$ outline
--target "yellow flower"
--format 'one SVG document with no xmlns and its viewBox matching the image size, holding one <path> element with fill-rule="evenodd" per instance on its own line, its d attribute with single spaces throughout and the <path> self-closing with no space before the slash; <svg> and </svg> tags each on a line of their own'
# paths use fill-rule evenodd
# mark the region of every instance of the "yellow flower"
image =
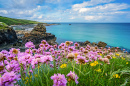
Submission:
<svg viewBox="0 0 130 86">
<path fill-rule="evenodd" d="M 98 62 L 98 61 L 94 61 L 94 62 L 97 66 Z"/>
<path fill-rule="evenodd" d="M 36 74 L 33 76 L 38 77 L 38 75 Z"/>
<path fill-rule="evenodd" d="M 102 56 L 102 54 L 99 55 Z"/>
<path fill-rule="evenodd" d="M 123 61 L 124 59 L 125 61 L 125 58 L 121 57 Z"/>
<path fill-rule="evenodd" d="M 113 77 L 115 78 L 119 78 L 121 77 L 117 74 L 114 74 Z"/>
<path fill-rule="evenodd" d="M 101 72 L 101 69 L 96 69 L 98 70 L 94 69 L 96 70 L 94 71 Z"/>
<path fill-rule="evenodd" d="M 90 63 L 91 66 L 96 66 L 96 64 L 94 63 Z"/>
<path fill-rule="evenodd" d="M 117 56 L 120 56 L 120 54 L 116 53 Z"/>
<path fill-rule="evenodd" d="M 128 64 L 128 62 L 125 63 Z"/>
<path fill-rule="evenodd" d="M 28 83 L 28 79 L 25 83 L 26 85 Z"/>
<path fill-rule="evenodd" d="M 79 56 L 78 55 L 78 53 L 74 53 L 75 57 Z"/>
<path fill-rule="evenodd" d="M 115 58 L 117 57 L 112 57 Z"/>
<path fill-rule="evenodd" d="M 67 64 L 63 64 L 59 67 L 62 68 L 66 68 Z"/>
<path fill-rule="evenodd" d="M 29 79 L 27 76 L 25 79 Z"/>
</svg>

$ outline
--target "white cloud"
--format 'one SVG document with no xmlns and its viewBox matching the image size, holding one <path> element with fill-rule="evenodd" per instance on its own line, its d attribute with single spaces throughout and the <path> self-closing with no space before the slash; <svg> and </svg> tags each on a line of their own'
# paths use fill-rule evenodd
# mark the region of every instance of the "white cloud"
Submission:
<svg viewBox="0 0 130 86">
<path fill-rule="evenodd" d="M 7 14 L 9 13 L 5 10 L 0 10 L 0 13 Z"/>
<path fill-rule="evenodd" d="M 129 5 L 122 3 L 124 4 L 115 3 L 111 3 L 109 4 L 101 5 L 89 8 L 85 7 L 87 8 L 82 8 L 78 9 L 79 13 L 90 12 L 90 11 L 93 12 L 106 12 L 110 11 L 108 12 L 116 11 L 129 8 Z"/>
<path fill-rule="evenodd" d="M 68 18 L 71 19 L 75 19 L 75 17 L 70 17 L 72 18 Z"/>
<path fill-rule="evenodd" d="M 102 16 L 85 16 L 85 20 L 97 20 L 102 18 Z"/>
<path fill-rule="evenodd" d="M 130 6 L 130 5 L 123 3 L 110 3 L 115 0 L 92 0 L 90 1 L 86 1 L 80 4 L 76 4 L 72 5 L 72 10 L 71 8 L 70 13 L 73 13 L 73 16 L 77 17 L 76 16 L 80 17 L 85 20 L 90 21 L 95 21 L 108 20 L 118 16 L 121 15 L 129 13 L 130 12 L 125 11 L 121 11 L 124 9 L 128 9 Z M 104 5 L 101 5 L 102 4 Z"/>
<path fill-rule="evenodd" d="M 81 8 L 83 8 L 87 6 L 92 6 L 103 3 L 107 3 L 115 0 L 90 0 L 92 1 L 87 1 L 80 4 L 76 4 L 71 7 L 75 10 L 75 11 Z"/>
<path fill-rule="evenodd" d="M 38 19 L 42 19 L 43 17 L 43 15 L 40 15 L 38 18 Z"/>
</svg>

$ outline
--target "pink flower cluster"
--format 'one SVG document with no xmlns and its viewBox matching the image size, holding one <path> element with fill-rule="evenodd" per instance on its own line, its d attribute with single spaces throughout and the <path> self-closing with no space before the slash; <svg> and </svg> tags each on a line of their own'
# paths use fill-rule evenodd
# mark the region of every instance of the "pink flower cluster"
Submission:
<svg viewBox="0 0 130 86">
<path fill-rule="evenodd" d="M 112 52 L 110 49 L 106 49 L 94 47 L 91 47 L 88 45 L 84 47 L 79 47 L 79 45 L 78 43 L 74 43 L 74 45 L 75 46 L 71 46 L 73 43 L 74 42 L 68 41 L 64 42 L 66 43 L 61 43 L 59 46 L 55 45 L 49 45 L 44 39 L 39 46 L 39 48 L 37 49 L 35 49 L 35 45 L 31 41 L 26 43 L 25 46 L 25 47 L 30 49 L 26 49 L 25 52 L 20 52 L 20 49 L 11 48 L 9 51 L 3 50 L 0 53 L 0 73 L 2 77 L 0 79 L 0 86 L 14 85 L 13 84 L 17 82 L 15 81 L 20 79 L 19 75 L 21 71 L 20 72 L 21 67 L 23 71 L 21 76 L 28 74 L 26 72 L 28 68 L 29 73 L 32 73 L 34 68 L 38 67 L 43 64 L 50 65 L 51 68 L 55 68 L 56 66 L 57 70 L 62 63 L 67 63 L 67 61 L 63 59 L 67 59 L 67 60 L 76 62 L 78 64 L 84 64 L 90 62 L 96 61 L 97 60 L 102 61 L 108 64 L 110 64 L 109 59 L 112 59 Z M 55 86 L 66 86 L 67 81 L 64 75 L 62 74 L 53 74 L 55 75 L 50 78 L 53 79 L 54 85 Z M 78 77 L 77 76 L 74 72 L 70 71 L 70 73 L 66 76 L 70 78 L 69 79 L 68 81 L 75 81 L 77 85 L 78 84 L 78 80 L 77 82 Z M 102 58 L 101 54 L 104 55 L 104 58 Z M 51 63 L 55 63 L 55 65 L 54 65 Z M 10 78 L 7 78 L 8 77 Z"/>
<path fill-rule="evenodd" d="M 15 75 L 17 74 L 12 71 L 10 72 L 8 72 L 4 73 L 2 77 L 0 77 L 0 86 L 14 86 L 14 83 L 18 82 L 16 81 L 22 79 L 20 77 L 20 73 L 19 75 Z"/>
<path fill-rule="evenodd" d="M 51 80 L 52 79 L 54 84 L 52 85 L 55 86 L 66 86 L 67 81 L 64 75 L 62 74 L 54 74 L 54 76 L 51 76 Z"/>
<path fill-rule="evenodd" d="M 53 81 L 53 86 L 66 86 L 67 80 L 68 79 L 66 79 L 64 74 L 53 74 L 55 75 L 51 76 L 51 78 Z M 78 77 L 74 72 L 70 71 L 71 72 L 67 74 L 67 77 L 69 77 L 68 81 L 70 82 L 72 80 L 73 82 L 74 80 L 76 84 L 78 84 L 78 80 L 77 82 Z"/>
</svg>

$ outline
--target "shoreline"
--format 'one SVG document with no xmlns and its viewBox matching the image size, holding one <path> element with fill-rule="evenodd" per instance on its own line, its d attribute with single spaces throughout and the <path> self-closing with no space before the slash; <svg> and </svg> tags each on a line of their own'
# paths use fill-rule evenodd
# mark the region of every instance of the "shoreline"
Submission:
<svg viewBox="0 0 130 86">
<path fill-rule="evenodd" d="M 17 28 L 15 31 L 17 35 L 18 39 L 20 39 L 21 35 L 24 35 L 25 33 L 29 33 L 33 30 L 29 28 L 33 28 L 38 24 L 28 24 L 26 25 L 12 25 L 9 27 L 20 27 L 25 29 L 21 29 L 17 30 Z M 127 52 L 130 53 L 130 49 L 125 48 L 121 47 L 118 48 L 122 51 L 124 50 L 122 49 L 126 49 Z M 44 26 L 59 25 L 58 23 L 52 24 L 47 24 L 43 23 Z M 106 48 L 109 48 L 107 47 L 113 48 L 117 48 L 115 47 L 110 45 L 106 45 L 105 49 Z M 95 42 L 89 42 L 93 47 L 93 43 L 94 43 L 98 44 Z M 76 41 L 81 44 L 81 43 L 85 43 L 84 42 L 80 42 Z M 13 44 L 12 42 L 12 44 L 8 44 L 7 46 L 9 46 Z M 6 48 L 6 46 L 2 47 L 5 48 Z M 2 48 L 1 45 L 0 48 Z M 41 24 L 42 24 L 42 23 L 41 22 Z M 31 30 L 28 30 L 29 29 Z M 57 40 L 56 41 L 57 43 Z M 75 42 L 74 41 L 74 43 L 75 43 Z M 106 44 L 107 44 L 107 43 L 106 42 Z"/>
</svg>

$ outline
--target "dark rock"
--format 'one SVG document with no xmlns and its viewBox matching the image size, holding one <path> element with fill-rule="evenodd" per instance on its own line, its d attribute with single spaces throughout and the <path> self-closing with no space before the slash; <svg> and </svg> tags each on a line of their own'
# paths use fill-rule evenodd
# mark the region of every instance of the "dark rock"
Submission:
<svg viewBox="0 0 130 86">
<path fill-rule="evenodd" d="M 42 24 L 38 24 L 38 25 L 34 27 L 34 29 L 30 32 L 32 33 L 36 32 L 34 33 L 39 32 L 40 32 L 45 34 L 46 32 L 46 27 Z"/>
<path fill-rule="evenodd" d="M 83 43 L 85 42 L 76 42 L 81 46 L 87 46 Z"/>
<path fill-rule="evenodd" d="M 54 43 L 56 39 L 55 35 L 54 35 L 50 33 L 46 33 L 46 27 L 42 25 L 44 24 L 37 24 L 39 25 L 35 26 L 33 30 L 29 33 L 25 33 L 22 39 L 23 44 L 24 44 L 29 41 L 31 41 L 35 44 L 37 44 L 41 43 L 42 40 L 50 41 L 51 39 Z"/>
<path fill-rule="evenodd" d="M 22 46 L 22 42 L 17 42 L 13 44 L 13 48 L 15 46 Z"/>
<path fill-rule="evenodd" d="M 86 45 L 90 43 L 90 42 L 88 40 L 83 43 Z"/>
<path fill-rule="evenodd" d="M 91 48 L 92 46 L 92 44 L 90 43 L 86 44 L 89 45 Z"/>
<path fill-rule="evenodd" d="M 0 45 L 6 43 L 7 44 L 16 42 L 17 40 L 16 32 L 10 27 L 7 28 L 9 29 L 4 29 L 0 30 Z"/>
<path fill-rule="evenodd" d="M 122 48 L 112 47 L 111 50 L 113 51 L 118 50 L 115 52 L 122 52 L 121 49 Z"/>
<path fill-rule="evenodd" d="M 98 42 L 97 46 L 100 47 L 105 47 L 107 44 L 104 42 L 100 42 L 102 41 Z"/>
<path fill-rule="evenodd" d="M 96 46 L 98 44 L 94 42 L 93 41 L 92 46 Z"/>
</svg>

